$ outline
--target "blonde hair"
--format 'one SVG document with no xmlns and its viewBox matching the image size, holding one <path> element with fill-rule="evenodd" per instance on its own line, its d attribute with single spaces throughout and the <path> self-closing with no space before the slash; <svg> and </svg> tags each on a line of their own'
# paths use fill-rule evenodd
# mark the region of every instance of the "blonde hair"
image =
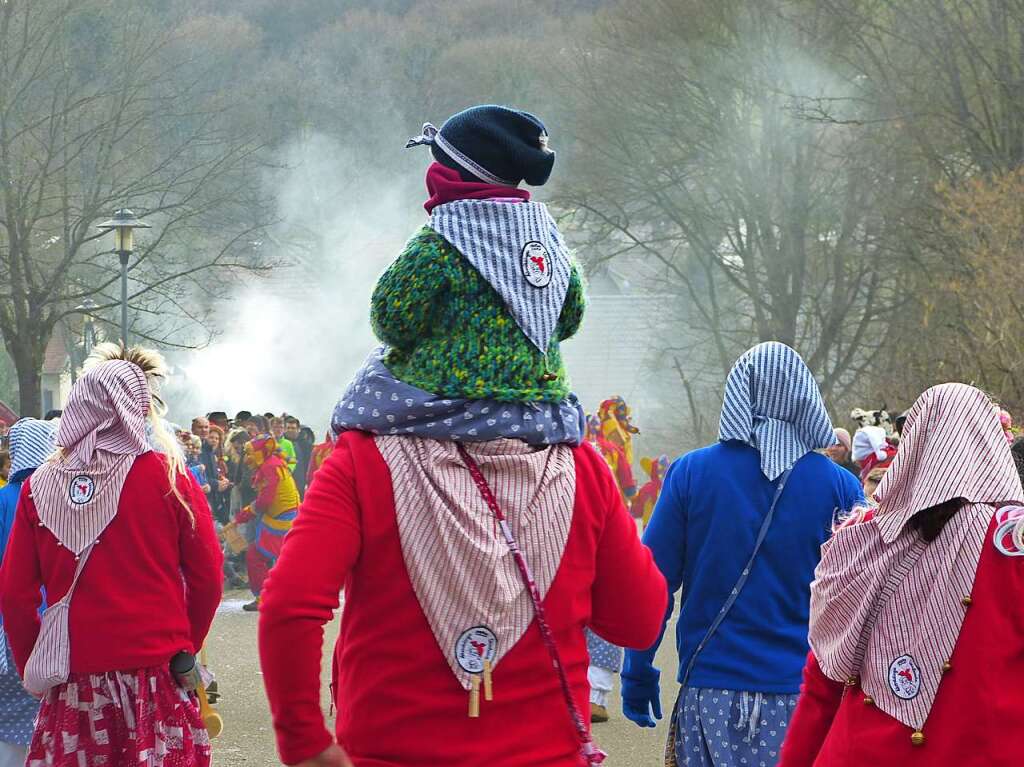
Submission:
<svg viewBox="0 0 1024 767">
<path fill-rule="evenodd" d="M 151 405 L 147 416 L 151 432 L 151 439 L 157 450 L 165 455 L 167 463 L 167 475 L 170 491 L 186 510 L 193 524 L 195 520 L 193 510 L 178 488 L 177 481 L 179 476 L 187 477 L 185 458 L 179 442 L 165 425 L 164 419 L 168 409 L 160 394 L 160 388 L 169 371 L 162 355 L 156 350 L 139 347 L 126 348 L 122 343 L 105 342 L 96 346 L 83 365 L 83 371 L 102 363 L 121 359 L 135 365 L 143 371 L 151 394 Z"/>
</svg>

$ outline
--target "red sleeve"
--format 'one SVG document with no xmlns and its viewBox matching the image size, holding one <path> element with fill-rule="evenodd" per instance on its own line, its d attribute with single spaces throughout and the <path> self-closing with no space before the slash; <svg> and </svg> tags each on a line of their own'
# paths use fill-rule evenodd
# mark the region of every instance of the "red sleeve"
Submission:
<svg viewBox="0 0 1024 767">
<path fill-rule="evenodd" d="M 599 458 L 594 463 L 601 461 L 591 480 L 600 484 L 601 502 L 607 510 L 604 527 L 598 544 L 595 575 L 592 591 L 592 611 L 590 625 L 596 633 L 615 645 L 637 649 L 646 649 L 658 640 L 666 609 L 668 592 L 664 576 L 657 567 L 649 550 L 641 543 L 634 520 L 627 512 L 608 469 Z"/>
<path fill-rule="evenodd" d="M 844 685 L 825 676 L 812 652 L 808 656 L 798 704 L 791 719 L 781 753 L 780 767 L 811 767 L 817 758 L 842 699 Z"/>
<path fill-rule="evenodd" d="M 265 463 L 260 468 L 257 476 L 257 480 L 259 487 L 259 491 L 257 497 L 253 502 L 253 506 L 260 509 L 264 509 L 269 508 L 273 504 L 276 497 L 277 489 L 280 479 L 276 471 L 275 471 Z"/>
<path fill-rule="evenodd" d="M 214 526 L 211 511 L 205 496 L 195 479 L 190 475 L 178 475 L 177 488 L 188 503 L 195 522 L 172 496 L 172 500 L 178 506 L 180 519 L 179 547 L 181 568 L 186 590 L 186 608 L 189 620 L 194 652 L 199 652 L 211 626 L 222 596 L 223 580 L 223 554 Z"/>
<path fill-rule="evenodd" d="M 11 534 L 3 560 L 3 567 L 0 573 L 0 612 L 4 616 L 3 629 L 6 634 L 17 668 L 22 672 L 35 643 L 40 627 L 40 622 L 37 611 L 41 603 L 42 574 L 36 548 L 35 533 L 38 522 L 33 502 L 28 498 L 30 480 L 24 483 L 17 507 Z"/>
<path fill-rule="evenodd" d="M 344 582 L 361 549 L 361 529 L 353 463 L 348 447 L 341 441 L 330 457 L 326 460 L 306 494 L 293 527 L 284 541 L 282 552 L 263 589 L 259 617 L 259 645 L 263 676 L 282 762 L 291 765 L 320 754 L 334 739 L 326 727 L 320 705 L 320 677 L 324 624 L 332 620 Z"/>
</svg>

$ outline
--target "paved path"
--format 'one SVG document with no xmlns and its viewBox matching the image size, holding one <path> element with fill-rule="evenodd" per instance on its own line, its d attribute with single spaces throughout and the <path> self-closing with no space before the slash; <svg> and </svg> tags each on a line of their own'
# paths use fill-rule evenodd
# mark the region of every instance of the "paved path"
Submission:
<svg viewBox="0 0 1024 767">
<path fill-rule="evenodd" d="M 225 732 L 214 743 L 214 767 L 270 767 L 278 765 L 267 703 L 263 690 L 256 649 L 256 615 L 241 611 L 246 595 L 236 591 L 226 596 L 211 632 L 208 647 L 211 666 L 217 675 L 223 698 L 217 707 L 225 721 Z M 595 738 L 609 754 L 608 767 L 657 767 L 661 765 L 666 726 L 664 721 L 654 730 L 642 730 L 622 717 L 616 692 L 611 709 L 614 715 L 610 722 L 594 726 Z M 661 669 L 672 669 L 662 677 L 674 678 L 675 658 L 674 642 L 670 640 L 659 655 Z M 677 691 L 674 682 L 663 686 L 663 711 L 669 711 Z M 338 620 L 327 627 L 325 651 L 329 653 L 337 636 Z M 328 710 L 327 681 L 330 665 L 326 661 L 324 667 L 324 711 Z M 675 636 L 671 626 L 668 637 Z"/>
</svg>

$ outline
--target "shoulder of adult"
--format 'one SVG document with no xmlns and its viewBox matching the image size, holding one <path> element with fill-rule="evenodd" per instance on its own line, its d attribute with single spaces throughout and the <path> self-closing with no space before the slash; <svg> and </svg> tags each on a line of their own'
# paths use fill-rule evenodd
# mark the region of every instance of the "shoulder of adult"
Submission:
<svg viewBox="0 0 1024 767">
<path fill-rule="evenodd" d="M 577 486 L 589 484 L 600 487 L 601 493 L 605 500 L 619 497 L 616 483 L 607 462 L 596 447 L 584 441 L 581 445 L 571 447 L 576 468 Z"/>
</svg>

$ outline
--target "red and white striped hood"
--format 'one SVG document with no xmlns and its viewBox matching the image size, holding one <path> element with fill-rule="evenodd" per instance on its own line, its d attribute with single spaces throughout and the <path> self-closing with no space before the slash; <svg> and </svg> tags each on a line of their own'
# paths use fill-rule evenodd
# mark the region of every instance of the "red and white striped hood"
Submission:
<svg viewBox="0 0 1024 767">
<path fill-rule="evenodd" d="M 1024 493 L 999 421 L 997 409 L 980 390 L 961 384 L 945 384 L 925 391 L 909 413 L 900 449 L 876 495 L 881 505 L 870 520 L 841 528 L 823 548 L 823 556 L 812 585 L 810 644 L 825 675 L 839 682 L 858 677 L 862 688 L 879 708 L 910 727 L 921 730 L 933 705 L 945 664 L 952 655 L 969 603 L 979 559 L 996 506 L 1024 500 Z M 916 513 L 954 498 L 966 502 L 934 541 L 927 543 L 906 524 Z"/>
<path fill-rule="evenodd" d="M 42 523 L 56 536 L 62 545 L 78 555 L 100 535 L 116 514 L 121 492 L 128 473 L 138 455 L 149 451 L 145 428 L 147 414 L 151 405 L 151 394 L 142 370 L 131 362 L 116 360 L 102 363 L 88 370 L 74 385 L 63 413 L 55 442 L 63 451 L 62 459 L 45 462 L 30 479 L 33 498 Z"/>
<path fill-rule="evenodd" d="M 443 655 L 464 688 L 469 690 L 472 676 L 466 669 L 467 656 L 475 648 L 494 666 L 517 643 L 535 616 L 532 601 L 491 511 L 481 497 L 453 442 L 414 437 L 378 437 L 376 443 L 390 471 L 403 557 L 413 588 Z M 554 579 L 566 545 L 574 509 L 576 485 L 575 462 L 570 446 L 561 445 L 538 450 L 521 441 L 504 439 L 464 445 L 478 464 L 502 509 L 532 571 L 542 599 Z"/>
</svg>

